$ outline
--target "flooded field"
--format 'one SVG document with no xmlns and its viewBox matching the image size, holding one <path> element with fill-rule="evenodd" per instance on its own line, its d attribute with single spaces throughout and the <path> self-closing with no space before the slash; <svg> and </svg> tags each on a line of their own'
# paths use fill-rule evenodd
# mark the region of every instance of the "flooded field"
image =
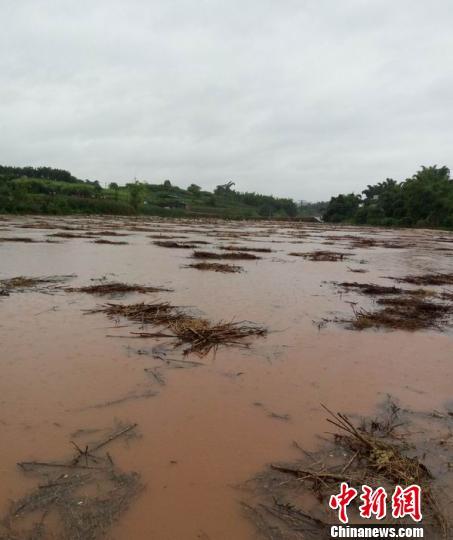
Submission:
<svg viewBox="0 0 453 540">
<path fill-rule="evenodd" d="M 243 223 L 134 218 L 4 217 L 0 219 L 0 423 L 2 432 L 0 482 L 0 539 L 48 538 L 138 540 L 247 540 L 255 538 L 306 538 L 300 530 L 291 536 L 265 530 L 244 510 L 261 496 L 262 485 L 251 487 L 250 480 L 268 469 L 270 463 L 297 461 L 302 449 L 315 453 L 324 443 L 325 433 L 333 430 L 322 404 L 355 420 L 376 414 L 389 396 L 416 423 L 421 445 L 414 455 L 429 463 L 437 488 L 451 495 L 453 424 L 452 378 L 453 234 L 444 231 L 379 229 L 278 222 Z M 328 521 L 334 517 L 324 500 L 316 511 Z M 447 518 L 452 505 L 446 496 L 443 510 Z M 447 537 L 441 526 L 437 537 Z"/>
</svg>

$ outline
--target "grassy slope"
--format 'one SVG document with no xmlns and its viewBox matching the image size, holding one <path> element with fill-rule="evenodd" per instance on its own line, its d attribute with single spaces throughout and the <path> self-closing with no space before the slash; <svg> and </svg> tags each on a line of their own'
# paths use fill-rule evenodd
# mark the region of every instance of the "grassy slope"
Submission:
<svg viewBox="0 0 453 540">
<path fill-rule="evenodd" d="M 0 191 L 0 211 L 6 212 L 59 214 L 72 213 L 141 214 L 179 216 L 205 216 L 235 218 L 260 218 L 260 210 L 257 206 L 244 203 L 229 195 L 224 196 L 202 191 L 195 194 L 175 186 L 167 187 L 160 185 L 146 185 L 141 196 L 143 203 L 139 205 L 138 212 L 132 207 L 130 191 L 124 186 L 116 190 L 107 188 L 103 189 L 85 182 L 68 183 L 53 180 L 23 177 L 8 180 L 0 176 L 0 185 L 9 187 Z M 286 217 L 282 211 L 271 214 L 275 217 Z"/>
</svg>

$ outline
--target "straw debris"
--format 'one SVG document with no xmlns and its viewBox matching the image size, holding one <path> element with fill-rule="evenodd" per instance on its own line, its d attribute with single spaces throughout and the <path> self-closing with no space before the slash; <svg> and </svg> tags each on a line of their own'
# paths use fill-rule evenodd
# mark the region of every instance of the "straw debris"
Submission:
<svg viewBox="0 0 453 540">
<path fill-rule="evenodd" d="M 93 243 L 98 244 L 117 245 L 128 245 L 129 243 L 130 242 L 124 241 L 114 241 L 106 239 L 97 239 L 92 242 Z"/>
<path fill-rule="evenodd" d="M 174 290 L 161 287 L 147 286 L 136 284 L 130 284 L 119 282 L 108 282 L 99 284 L 75 288 L 66 288 L 66 292 L 79 292 L 98 295 L 107 295 L 131 293 L 140 293 L 142 294 L 160 292 L 171 292 Z"/>
<path fill-rule="evenodd" d="M 46 291 L 53 290 L 51 286 L 67 281 L 75 277 L 75 275 L 57 275 L 55 276 L 29 277 L 23 276 L 19 276 L 7 279 L 0 280 L 0 289 L 1 289 L 8 293 L 13 291 L 16 292 L 23 292 L 31 290 L 36 290 L 41 292 Z"/>
<path fill-rule="evenodd" d="M 273 249 L 267 248 L 259 248 L 243 246 L 227 245 L 229 246 L 220 246 L 221 251 L 222 250 L 231 251 L 250 252 L 267 253 L 271 253 Z"/>
<path fill-rule="evenodd" d="M 365 248 L 374 247 L 379 244 L 378 243 L 375 239 L 363 237 L 348 237 L 351 238 L 351 246 L 357 248 Z"/>
<path fill-rule="evenodd" d="M 422 488 L 423 524 L 430 538 L 448 538 L 449 521 L 439 502 L 439 488 L 432 473 L 418 456 L 415 440 L 410 440 L 411 433 L 400 429 L 405 422 L 401 423 L 401 409 L 389 398 L 385 411 L 381 417 L 364 419 L 358 427 L 345 414 L 335 413 L 323 405 L 328 415 L 327 421 L 337 429 L 332 439 L 316 452 L 308 452 L 295 443 L 296 448 L 302 452 L 304 458 L 294 463 L 274 463 L 245 487 L 251 488 L 255 501 L 243 504 L 244 509 L 264 538 L 281 540 L 302 537 L 306 539 L 330 538 L 329 525 L 339 523 L 334 511 L 328 511 L 327 503 L 331 495 L 338 493 L 340 482 L 346 482 L 360 492 L 364 484 L 374 488 L 383 487 L 391 494 L 397 485 L 404 487 L 415 484 Z M 348 510 L 352 522 L 364 524 L 370 522 L 357 516 L 360 497 L 356 497 Z M 397 521 L 402 524 L 409 523 L 410 517 Z M 432 441 L 433 449 L 440 442 L 436 439 Z M 388 516 L 383 522 L 392 522 Z"/>
<path fill-rule="evenodd" d="M 350 322 L 354 329 L 361 330 L 373 327 L 406 330 L 412 331 L 431 328 L 440 328 L 444 325 L 449 324 L 453 310 L 453 306 L 411 296 L 405 297 L 377 299 L 377 303 L 381 307 L 375 311 L 369 311 L 362 308 L 358 310 L 354 309 L 354 317 Z"/>
<path fill-rule="evenodd" d="M 90 239 L 92 238 L 92 235 L 80 233 L 61 232 L 57 232 L 57 233 L 50 234 L 47 236 L 53 237 L 71 239 L 81 238 Z"/>
<path fill-rule="evenodd" d="M 187 249 L 193 249 L 197 247 L 197 243 L 184 242 L 182 241 L 180 242 L 168 240 L 164 240 L 160 241 L 155 241 L 152 243 L 160 247 L 170 248 Z"/>
<path fill-rule="evenodd" d="M 408 275 L 404 277 L 394 277 L 390 278 L 399 282 L 403 282 L 412 284 L 417 285 L 453 285 L 453 273 L 428 273 L 421 275 Z"/>
<path fill-rule="evenodd" d="M 184 354 L 195 353 L 202 357 L 212 350 L 216 350 L 220 345 L 227 346 L 249 346 L 243 340 L 248 337 L 255 336 L 263 336 L 267 334 L 267 328 L 248 321 L 212 323 L 206 319 L 195 317 L 174 306 L 167 302 L 158 302 L 151 304 L 142 303 L 126 305 L 109 303 L 87 312 L 90 313 L 104 313 L 111 318 L 123 317 L 143 325 L 148 324 L 156 326 L 164 326 L 171 333 L 141 331 L 137 332 L 131 332 L 132 337 L 145 338 L 167 337 L 176 339 L 176 346 L 190 345 L 184 350 Z"/>
<path fill-rule="evenodd" d="M 401 294 L 405 291 L 403 289 L 392 286 L 386 286 L 375 284 L 369 283 L 347 282 L 343 282 L 336 284 L 340 287 L 346 290 L 352 289 L 356 290 L 361 293 L 367 295 L 390 295 Z"/>
<path fill-rule="evenodd" d="M 377 285 L 372 283 L 342 282 L 335 285 L 345 290 L 355 290 L 360 293 L 371 296 L 389 296 L 389 298 L 380 298 L 376 300 L 377 309 L 373 310 L 362 308 L 357 308 L 355 303 L 350 302 L 354 314 L 354 318 L 341 321 L 347 323 L 354 329 L 361 330 L 374 327 L 379 328 L 396 329 L 413 331 L 422 329 L 435 328 L 440 329 L 444 326 L 450 324 L 453 311 L 452 298 L 448 292 L 438 293 L 434 291 L 425 289 L 404 289 L 392 286 Z"/>
<path fill-rule="evenodd" d="M 173 320 L 184 316 L 177 307 L 173 306 L 167 302 L 157 302 L 153 303 L 139 303 L 126 305 L 120 304 L 108 303 L 100 307 L 89 310 L 86 313 L 104 313 L 110 318 L 116 318 L 123 317 L 129 320 L 143 324 L 163 325 Z"/>
<path fill-rule="evenodd" d="M 187 238 L 187 235 L 176 235 L 178 236 L 172 235 L 166 235 L 158 234 L 154 234 L 152 235 L 148 235 L 148 239 L 149 238 L 157 240 L 175 240 L 183 238 Z"/>
<path fill-rule="evenodd" d="M 187 319 L 181 318 L 170 322 L 169 327 L 177 337 L 181 345 L 185 343 L 190 343 L 190 347 L 185 350 L 185 354 L 195 353 L 202 357 L 213 349 L 217 349 L 219 345 L 228 346 L 248 346 L 241 340 L 251 336 L 264 336 L 268 332 L 265 328 L 248 321 L 232 322 L 221 322 L 213 324 L 205 319 Z"/>
<path fill-rule="evenodd" d="M 245 252 L 235 252 L 225 253 L 221 254 L 212 252 L 204 251 L 194 251 L 192 255 L 193 258 L 212 259 L 221 259 L 254 260 L 262 258 L 251 253 Z"/>
<path fill-rule="evenodd" d="M 45 461 L 22 462 L 17 464 L 24 472 L 35 475 L 39 481 L 39 485 L 22 498 L 12 504 L 0 527 L 0 538 L 7 540 L 16 540 L 46 538 L 63 538 L 67 540 L 97 540 L 106 537 L 110 528 L 126 511 L 144 487 L 137 472 L 124 473 L 115 464 L 110 454 L 103 451 L 107 446 L 121 438 L 129 438 L 134 435 L 137 424 L 115 426 L 100 440 L 82 447 L 71 441 L 75 451 L 71 458 L 63 462 Z"/>
<path fill-rule="evenodd" d="M 240 273 L 243 269 L 241 266 L 229 264 L 215 263 L 201 262 L 199 263 L 195 263 L 184 266 L 187 268 L 194 268 L 200 270 L 209 270 L 217 272 L 230 273 Z"/>
<path fill-rule="evenodd" d="M 33 239 L 28 237 L 0 237 L 0 243 L 9 243 L 7 242 L 16 243 L 34 243 L 37 241 Z"/>
<path fill-rule="evenodd" d="M 292 252 L 288 254 L 292 256 L 302 257 L 309 260 L 313 261 L 332 262 L 341 261 L 347 259 L 351 254 L 347 254 L 339 252 L 318 250 L 311 252 Z"/>
<path fill-rule="evenodd" d="M 86 233 L 87 235 L 102 236 L 116 236 L 114 237 L 123 236 L 129 236 L 129 234 L 127 233 L 122 233 L 114 231 L 106 230 L 102 230 L 98 231 L 89 231 Z"/>
</svg>

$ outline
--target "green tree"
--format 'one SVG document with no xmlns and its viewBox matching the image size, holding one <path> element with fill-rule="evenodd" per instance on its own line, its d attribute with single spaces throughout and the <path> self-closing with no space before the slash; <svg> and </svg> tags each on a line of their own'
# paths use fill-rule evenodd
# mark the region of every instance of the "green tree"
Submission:
<svg viewBox="0 0 453 540">
<path fill-rule="evenodd" d="M 144 186 L 140 182 L 136 181 L 137 182 L 127 184 L 127 188 L 129 192 L 129 200 L 132 207 L 137 212 L 143 204 L 144 200 Z"/>
<path fill-rule="evenodd" d="M 188 192 L 195 196 L 199 196 L 201 192 L 201 187 L 193 183 L 187 189 Z"/>
<path fill-rule="evenodd" d="M 109 189 L 113 194 L 113 199 L 117 201 L 119 197 L 119 185 L 115 182 L 111 182 L 109 185 Z"/>
<path fill-rule="evenodd" d="M 361 202 L 361 197 L 352 193 L 345 195 L 340 195 L 336 197 L 332 197 L 328 205 L 325 213 L 323 219 L 328 222 L 337 222 L 353 220 Z"/>
<path fill-rule="evenodd" d="M 354 221 L 360 224 L 441 227 L 453 227 L 453 181 L 450 176 L 450 171 L 447 166 L 439 167 L 435 166 L 423 167 L 411 177 L 400 183 L 392 179 L 387 179 L 374 185 L 370 185 L 362 192 L 363 199 L 353 194 L 334 197 L 330 201 L 324 217 L 326 221 Z"/>
<path fill-rule="evenodd" d="M 446 166 L 439 168 L 435 165 L 430 167 L 424 167 L 411 178 L 406 180 L 403 186 L 405 207 L 405 216 L 410 225 L 429 226 L 451 226 L 453 221 L 453 183 L 450 177 L 450 171 Z"/>
</svg>

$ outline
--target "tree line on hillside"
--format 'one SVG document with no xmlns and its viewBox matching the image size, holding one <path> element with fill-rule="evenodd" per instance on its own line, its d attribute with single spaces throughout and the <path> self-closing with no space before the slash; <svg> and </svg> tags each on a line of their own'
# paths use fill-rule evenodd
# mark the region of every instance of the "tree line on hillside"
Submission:
<svg viewBox="0 0 453 540">
<path fill-rule="evenodd" d="M 29 166 L 25 167 L 4 166 L 0 165 L 0 177 L 5 180 L 5 179 L 14 180 L 12 179 L 23 177 L 52 180 L 71 183 L 82 182 L 76 178 L 68 171 L 60 169 L 48 167 L 37 167 L 37 168 Z"/>
<path fill-rule="evenodd" d="M 294 218 L 300 216 L 320 215 L 327 203 L 297 203 L 289 198 L 281 198 L 249 192 L 240 192 L 234 189 L 234 181 L 217 186 L 214 192 L 206 191 L 196 184 L 192 184 L 186 189 L 175 186 L 168 180 L 160 184 L 135 181 L 122 185 L 112 181 L 107 187 L 103 188 L 98 181 L 80 180 L 67 171 L 48 167 L 14 167 L 0 166 L 0 212 L 9 213 L 34 213 L 57 214 L 86 213 L 164 215 L 174 216 L 206 216 L 232 218 Z"/>
<path fill-rule="evenodd" d="M 332 197 L 323 216 L 324 220 L 328 222 L 346 222 L 356 224 L 364 224 L 390 226 L 419 227 L 440 227 L 453 228 L 453 180 L 450 176 L 450 170 L 447 166 L 439 167 L 435 166 L 423 167 L 409 179 L 399 182 L 389 178 L 374 185 L 370 185 L 360 194 L 350 193 Z"/>
</svg>

